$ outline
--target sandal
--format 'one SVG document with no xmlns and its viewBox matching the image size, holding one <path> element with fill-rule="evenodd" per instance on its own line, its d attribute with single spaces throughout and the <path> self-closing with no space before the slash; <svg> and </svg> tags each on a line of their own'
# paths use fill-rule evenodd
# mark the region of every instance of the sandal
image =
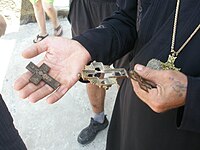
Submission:
<svg viewBox="0 0 200 150">
<path fill-rule="evenodd" d="M 61 36 L 63 33 L 63 29 L 61 25 L 58 26 L 58 27 L 54 29 L 54 36 Z"/>
<path fill-rule="evenodd" d="M 43 36 L 42 36 L 38 34 L 36 38 L 36 39 L 33 40 L 33 43 L 37 43 L 41 41 L 49 35 L 50 34 L 47 34 Z"/>
</svg>

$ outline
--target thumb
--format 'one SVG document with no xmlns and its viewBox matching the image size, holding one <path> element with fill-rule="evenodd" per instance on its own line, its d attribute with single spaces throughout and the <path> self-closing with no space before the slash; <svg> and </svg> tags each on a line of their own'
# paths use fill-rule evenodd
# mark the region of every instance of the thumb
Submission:
<svg viewBox="0 0 200 150">
<path fill-rule="evenodd" d="M 45 38 L 44 40 L 39 42 L 40 43 L 36 43 L 31 46 L 27 48 L 22 52 L 22 56 L 25 58 L 32 58 L 46 51 L 47 50 L 47 46 L 45 45 L 47 45 L 45 41 Z"/>
<path fill-rule="evenodd" d="M 143 78 L 150 81 L 154 81 L 154 79 L 158 76 L 156 76 L 158 73 L 158 71 L 150 68 L 148 67 L 142 66 L 144 65 L 137 64 L 134 66 L 134 70 Z"/>
</svg>

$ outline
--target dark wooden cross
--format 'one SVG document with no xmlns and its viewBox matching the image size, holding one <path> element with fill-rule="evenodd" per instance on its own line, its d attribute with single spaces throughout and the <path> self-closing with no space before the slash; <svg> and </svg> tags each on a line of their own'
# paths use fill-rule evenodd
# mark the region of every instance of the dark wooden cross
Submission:
<svg viewBox="0 0 200 150">
<path fill-rule="evenodd" d="M 48 74 L 48 73 L 50 69 L 51 68 L 44 63 L 39 67 L 37 67 L 34 63 L 30 62 L 26 67 L 33 75 L 30 77 L 29 81 L 34 84 L 37 85 L 43 80 L 43 81 L 55 90 L 56 89 L 60 86 L 60 83 L 54 79 L 49 75 Z"/>
</svg>

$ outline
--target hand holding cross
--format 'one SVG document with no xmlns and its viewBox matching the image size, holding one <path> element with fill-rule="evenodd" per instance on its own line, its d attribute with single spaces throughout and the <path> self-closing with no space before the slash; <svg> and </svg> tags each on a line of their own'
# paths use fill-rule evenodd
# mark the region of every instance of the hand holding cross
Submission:
<svg viewBox="0 0 200 150">
<path fill-rule="evenodd" d="M 15 90 L 19 91 L 20 97 L 24 99 L 26 98 L 30 101 L 34 103 L 46 97 L 48 103 L 53 103 L 57 101 L 76 83 L 79 79 L 78 75 L 82 70 L 86 64 L 91 60 L 90 56 L 88 52 L 81 44 L 76 41 L 60 37 L 47 37 L 42 41 L 33 45 L 25 50 L 22 54 L 24 58 L 32 58 L 42 53 L 45 53 L 45 55 L 37 65 L 37 66 L 31 63 L 26 67 L 29 71 L 21 75 L 15 82 L 14 86 Z M 30 81 L 35 83 L 39 85 L 31 84 Z M 42 80 L 45 82 L 40 82 Z"/>
</svg>

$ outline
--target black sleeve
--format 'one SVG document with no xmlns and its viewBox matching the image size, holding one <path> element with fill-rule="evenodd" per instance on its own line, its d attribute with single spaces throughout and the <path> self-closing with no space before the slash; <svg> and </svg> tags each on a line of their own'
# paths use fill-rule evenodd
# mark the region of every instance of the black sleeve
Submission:
<svg viewBox="0 0 200 150">
<path fill-rule="evenodd" d="M 13 119 L 2 97 L 0 93 L 0 149 L 3 150 L 27 150 L 27 149 L 18 132 L 13 123 Z"/>
<path fill-rule="evenodd" d="M 194 77 L 190 77 L 189 75 L 188 80 L 188 85 L 187 90 L 186 101 L 183 111 L 179 111 L 179 115 L 180 114 L 178 118 L 180 118 L 179 122 L 178 120 L 178 125 L 180 129 L 188 130 L 200 133 L 200 90 L 200 78 Z M 181 112 L 183 113 L 180 113 Z"/>
<path fill-rule="evenodd" d="M 105 19 L 100 26 L 94 29 L 91 29 L 87 31 L 79 36 L 73 38 L 73 39 L 78 41 L 79 42 L 87 49 L 91 56 L 93 61 L 94 60 L 99 61 L 104 63 L 105 64 L 110 64 L 128 52 L 133 48 L 136 38 L 137 34 L 136 33 L 136 27 L 137 1 L 135 0 L 127 0 L 123 1 L 121 0 L 121 5 L 119 2 L 119 11 L 114 12 L 112 16 L 108 18 Z"/>
</svg>

